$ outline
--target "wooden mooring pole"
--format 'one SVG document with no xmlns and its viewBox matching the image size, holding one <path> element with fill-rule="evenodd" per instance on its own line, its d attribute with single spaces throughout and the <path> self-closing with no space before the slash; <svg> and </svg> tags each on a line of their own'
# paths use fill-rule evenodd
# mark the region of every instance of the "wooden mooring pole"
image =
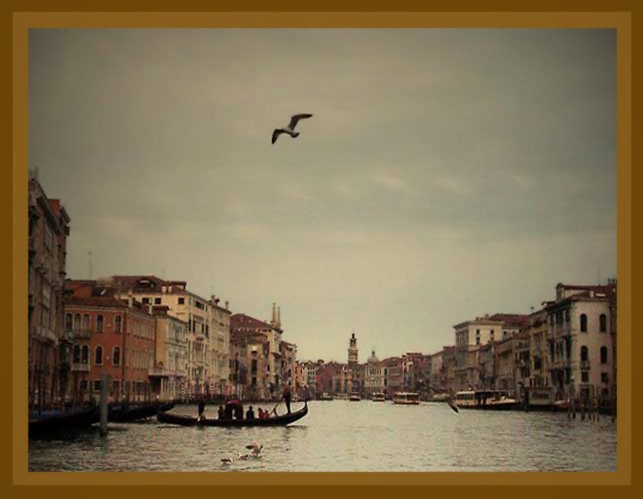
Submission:
<svg viewBox="0 0 643 499">
<path fill-rule="evenodd" d="M 106 435 L 108 430 L 107 426 L 108 418 L 108 397 L 109 389 L 108 385 L 111 381 L 111 377 L 103 370 L 101 380 L 100 405 L 100 435 Z"/>
</svg>

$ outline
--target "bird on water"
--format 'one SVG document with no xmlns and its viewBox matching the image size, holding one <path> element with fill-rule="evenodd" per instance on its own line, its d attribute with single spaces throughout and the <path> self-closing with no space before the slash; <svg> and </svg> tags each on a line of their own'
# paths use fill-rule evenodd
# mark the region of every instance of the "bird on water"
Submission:
<svg viewBox="0 0 643 499">
<path fill-rule="evenodd" d="M 279 136 L 283 133 L 287 134 L 294 138 L 298 137 L 300 133 L 294 130 L 299 120 L 309 118 L 314 115 L 306 113 L 300 113 L 302 114 L 297 114 L 291 117 L 291 121 L 287 127 L 278 128 L 273 131 L 272 138 L 272 144 L 274 144 Z"/>
</svg>

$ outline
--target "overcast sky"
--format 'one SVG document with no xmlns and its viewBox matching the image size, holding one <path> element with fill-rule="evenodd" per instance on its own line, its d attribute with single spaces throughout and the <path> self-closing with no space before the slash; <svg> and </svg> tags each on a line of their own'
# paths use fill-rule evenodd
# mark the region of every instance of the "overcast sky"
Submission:
<svg viewBox="0 0 643 499">
<path fill-rule="evenodd" d="M 273 301 L 281 307 L 283 339 L 298 344 L 298 358 L 346 361 L 349 335 L 356 333 L 362 363 L 374 348 L 379 358 L 415 351 L 433 353 L 454 342 L 453 325 L 486 313 L 526 313 L 553 297 L 556 283 L 593 284 L 616 276 L 615 30 L 280 29 L 30 30 L 29 161 L 49 197 L 61 199 L 71 218 L 67 266 L 68 278 L 90 278 L 89 250 L 93 278 L 115 274 L 153 274 L 165 279 L 186 280 L 190 290 L 205 297 L 215 294 L 237 311 L 269 321 Z M 299 138 L 283 135 L 271 146 L 272 129 L 286 125 L 294 113 L 314 113 L 313 118 L 298 123 Z"/>
</svg>

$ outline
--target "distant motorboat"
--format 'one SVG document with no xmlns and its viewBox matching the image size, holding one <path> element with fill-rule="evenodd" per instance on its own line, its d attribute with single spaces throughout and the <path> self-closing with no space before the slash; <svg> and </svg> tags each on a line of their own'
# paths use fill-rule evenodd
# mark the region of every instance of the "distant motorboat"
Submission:
<svg viewBox="0 0 643 499">
<path fill-rule="evenodd" d="M 333 399 L 333 396 L 330 394 L 325 392 L 320 395 L 319 400 L 330 401 L 334 400 Z"/>
<path fill-rule="evenodd" d="M 381 392 L 376 392 L 372 394 L 371 400 L 375 402 L 382 402 L 386 400 L 385 394 Z"/>
<path fill-rule="evenodd" d="M 419 393 L 413 392 L 395 392 L 393 398 L 393 403 L 403 405 L 419 405 Z"/>
<path fill-rule="evenodd" d="M 505 390 L 465 390 L 456 392 L 454 401 L 458 408 L 465 409 L 496 410 L 507 410 L 516 408 L 519 404 L 518 400 L 510 396 L 509 392 Z"/>
<path fill-rule="evenodd" d="M 354 392 L 349 395 L 349 401 L 360 401 L 361 399 L 360 395 L 357 393 Z"/>
</svg>

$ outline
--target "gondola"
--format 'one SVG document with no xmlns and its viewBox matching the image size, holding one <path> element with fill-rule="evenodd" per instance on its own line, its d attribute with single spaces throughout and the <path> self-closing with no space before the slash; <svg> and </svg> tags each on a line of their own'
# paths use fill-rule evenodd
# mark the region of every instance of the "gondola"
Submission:
<svg viewBox="0 0 643 499">
<path fill-rule="evenodd" d="M 35 415 L 29 419 L 29 427 L 28 429 L 30 437 L 37 436 L 54 432 L 86 428 L 99 421 L 100 414 L 98 406 L 93 406 L 67 411 L 47 411 L 39 415 Z"/>
<path fill-rule="evenodd" d="M 168 411 L 174 407 L 174 402 L 163 403 L 165 404 L 155 403 L 130 405 L 126 404 L 117 404 L 110 407 L 108 415 L 108 421 L 113 422 L 131 422 L 155 416 L 159 411 L 161 412 Z"/>
<path fill-rule="evenodd" d="M 175 424 L 185 426 L 206 426 L 229 427 L 284 426 L 294 422 L 302 418 L 307 414 L 308 410 L 307 402 L 304 402 L 304 407 L 297 411 L 286 414 L 263 419 L 256 418 L 252 419 L 207 419 L 199 420 L 195 417 L 176 415 L 161 411 L 157 412 L 157 420 L 162 423 Z"/>
</svg>

